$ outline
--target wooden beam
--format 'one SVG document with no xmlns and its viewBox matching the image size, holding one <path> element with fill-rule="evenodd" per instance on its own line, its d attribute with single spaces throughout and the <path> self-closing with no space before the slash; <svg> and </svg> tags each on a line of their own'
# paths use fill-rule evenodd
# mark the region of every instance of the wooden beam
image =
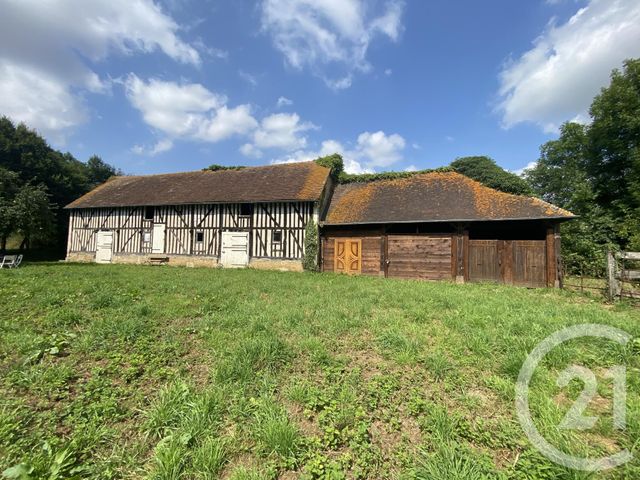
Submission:
<svg viewBox="0 0 640 480">
<path fill-rule="evenodd" d="M 613 301 L 620 293 L 619 288 L 619 283 L 616 277 L 616 262 L 614 254 L 610 250 L 607 253 L 607 270 L 608 290 L 608 294 L 609 300 Z"/>
<path fill-rule="evenodd" d="M 634 260 L 640 260 L 640 252 L 620 252 L 616 254 L 617 259 Z"/>
<path fill-rule="evenodd" d="M 619 278 L 626 281 L 640 280 L 640 271 L 636 270 L 625 270 L 620 276 Z"/>
<path fill-rule="evenodd" d="M 546 233 L 546 267 L 547 287 L 551 288 L 556 285 L 557 275 L 556 255 L 555 242 L 555 234 L 554 227 L 548 227 Z"/>
<path fill-rule="evenodd" d="M 555 262 L 556 282 L 555 280 L 554 287 L 557 288 L 563 288 L 563 271 L 562 266 L 561 247 L 561 243 L 560 224 L 556 223 L 554 226 L 554 240 Z"/>
</svg>

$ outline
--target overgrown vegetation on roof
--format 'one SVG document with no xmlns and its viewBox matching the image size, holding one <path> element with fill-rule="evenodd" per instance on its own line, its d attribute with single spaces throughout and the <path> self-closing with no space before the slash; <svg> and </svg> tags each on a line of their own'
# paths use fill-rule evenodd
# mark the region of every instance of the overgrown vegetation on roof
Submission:
<svg viewBox="0 0 640 480">
<path fill-rule="evenodd" d="M 527 180 L 514 173 L 501 168 L 491 157 L 484 156 L 459 157 L 449 165 L 455 171 L 479 182 L 488 187 L 507 193 L 531 196 L 533 193 L 531 186 Z"/>
<path fill-rule="evenodd" d="M 245 166 L 225 166 L 217 164 L 212 164 L 207 167 L 203 168 L 203 171 L 213 171 L 232 170 L 240 170 L 246 168 Z"/>
</svg>

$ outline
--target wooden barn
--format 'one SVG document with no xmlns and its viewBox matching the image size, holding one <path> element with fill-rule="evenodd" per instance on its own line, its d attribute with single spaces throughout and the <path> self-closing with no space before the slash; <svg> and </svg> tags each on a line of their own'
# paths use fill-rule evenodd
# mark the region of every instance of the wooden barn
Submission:
<svg viewBox="0 0 640 480">
<path fill-rule="evenodd" d="M 67 259 L 73 261 L 93 261 L 105 263 L 155 263 L 301 270 L 306 226 L 311 218 L 320 226 L 319 263 L 322 271 L 430 280 L 487 281 L 534 287 L 558 286 L 561 280 L 559 225 L 574 217 L 571 213 L 535 198 L 508 194 L 484 186 L 462 175 L 451 172 L 419 173 L 406 178 L 334 185 L 329 170 L 312 162 L 235 169 L 158 175 L 115 177 L 69 205 L 70 217 Z"/>
<path fill-rule="evenodd" d="M 401 278 L 413 278 L 462 282 L 488 281 L 533 287 L 558 286 L 561 280 L 559 224 L 574 217 L 571 213 L 535 198 L 506 194 L 484 186 L 462 175 L 451 172 L 435 173 L 415 174 L 408 178 L 336 185 L 327 213 L 321 222 L 321 265 L 323 271 Z"/>
<path fill-rule="evenodd" d="M 331 191 L 330 170 L 311 162 L 217 171 L 201 171 L 171 174 L 115 177 L 67 206 L 70 213 L 67 259 L 73 261 L 94 261 L 102 263 L 166 263 L 176 265 L 200 265 L 238 267 L 301 269 L 306 223 L 312 218 L 317 222 Z"/>
</svg>

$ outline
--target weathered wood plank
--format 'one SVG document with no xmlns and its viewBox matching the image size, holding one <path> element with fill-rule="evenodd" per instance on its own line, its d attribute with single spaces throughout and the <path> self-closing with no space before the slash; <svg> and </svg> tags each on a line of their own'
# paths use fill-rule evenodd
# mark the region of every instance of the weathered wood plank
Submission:
<svg viewBox="0 0 640 480">
<path fill-rule="evenodd" d="M 616 254 L 616 258 L 620 259 L 629 260 L 640 260 L 640 252 L 620 252 Z"/>
</svg>

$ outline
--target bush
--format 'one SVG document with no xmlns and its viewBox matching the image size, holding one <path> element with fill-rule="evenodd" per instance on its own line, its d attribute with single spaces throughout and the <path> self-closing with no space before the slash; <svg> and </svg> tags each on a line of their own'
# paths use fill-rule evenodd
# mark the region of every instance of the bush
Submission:
<svg viewBox="0 0 640 480">
<path fill-rule="evenodd" d="M 316 223 L 311 219 L 307 224 L 305 231 L 305 238 L 304 245 L 305 251 L 303 261 L 303 267 L 305 271 L 318 271 L 318 260 L 319 242 L 318 229 Z"/>
</svg>

